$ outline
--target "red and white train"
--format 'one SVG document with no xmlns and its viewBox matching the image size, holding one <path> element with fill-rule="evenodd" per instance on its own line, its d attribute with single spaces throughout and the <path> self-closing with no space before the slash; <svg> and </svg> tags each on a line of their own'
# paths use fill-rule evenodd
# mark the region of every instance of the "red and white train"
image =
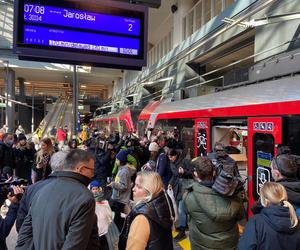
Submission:
<svg viewBox="0 0 300 250">
<path fill-rule="evenodd" d="M 186 151 L 189 148 L 193 156 L 206 155 L 213 147 L 216 142 L 221 142 L 226 145 L 231 145 L 239 149 L 240 153 L 229 155 L 238 162 L 241 173 L 247 178 L 247 190 L 249 199 L 248 208 L 252 206 L 253 202 L 258 199 L 260 186 L 271 179 L 270 163 L 276 152 L 276 146 L 279 144 L 290 145 L 293 154 L 300 154 L 300 76 L 293 76 L 231 89 L 206 95 L 168 103 L 154 102 L 146 106 L 139 115 L 137 129 L 140 136 L 150 129 L 154 133 L 159 130 L 172 131 L 175 126 L 180 133 L 180 139 L 184 143 Z"/>
</svg>

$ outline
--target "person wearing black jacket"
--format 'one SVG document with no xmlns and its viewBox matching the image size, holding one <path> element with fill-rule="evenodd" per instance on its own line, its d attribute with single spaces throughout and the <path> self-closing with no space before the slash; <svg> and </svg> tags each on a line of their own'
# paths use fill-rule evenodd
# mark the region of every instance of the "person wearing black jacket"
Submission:
<svg viewBox="0 0 300 250">
<path fill-rule="evenodd" d="M 0 142 L 0 170 L 2 174 L 2 172 L 4 167 L 9 167 L 11 170 L 15 168 L 15 156 L 13 152 L 12 146 L 14 142 L 14 137 L 12 133 L 5 133 L 4 135 L 3 142 Z"/>
<path fill-rule="evenodd" d="M 68 153 L 65 160 L 63 171 L 53 173 L 54 179 L 40 190 L 33 198 L 29 212 L 24 221 L 19 233 L 16 250 L 42 249 L 47 250 L 72 249 L 89 250 L 99 250 L 97 219 L 95 213 L 95 202 L 93 194 L 86 188 L 94 174 L 94 162 L 93 155 L 86 151 L 75 149 Z"/>
<path fill-rule="evenodd" d="M 186 216 L 187 216 L 184 208 L 183 199 L 183 194 L 188 187 L 194 182 L 193 177 L 193 173 L 191 164 L 190 160 L 185 159 L 174 149 L 169 151 L 168 155 L 170 162 L 170 167 L 172 172 L 172 176 L 169 182 L 168 188 L 172 188 L 174 192 L 174 196 L 178 206 L 179 222 L 178 228 L 179 234 L 174 238 L 179 241 L 185 238 L 186 236 L 185 232 L 185 228 L 187 223 Z"/>
<path fill-rule="evenodd" d="M 293 205 L 296 210 L 297 215 L 300 216 L 300 181 L 296 178 L 297 174 L 297 170 L 298 168 L 296 163 L 294 159 L 291 155 L 286 154 L 282 154 L 275 157 L 274 158 L 271 163 L 271 171 L 272 177 L 276 182 L 281 184 L 285 187 L 288 197 L 288 201 Z M 254 214 L 259 213 L 263 207 L 259 200 L 251 209 Z"/>
<path fill-rule="evenodd" d="M 10 194 L 8 194 L 8 199 L 10 200 L 11 204 L 6 215 L 6 216 L 4 220 L 0 215 L 0 250 L 6 250 L 7 248 L 6 243 L 6 239 L 10 232 L 13 226 L 17 216 L 17 212 L 19 207 L 19 194 L 21 194 L 25 191 L 23 189 L 17 186 L 12 187 L 14 195 Z"/>
<path fill-rule="evenodd" d="M 262 209 L 261 213 L 253 216 L 246 225 L 245 230 L 239 241 L 238 250 L 246 250 L 250 249 L 261 250 L 281 250 L 300 249 L 300 231 L 299 222 L 293 207 L 287 200 L 287 193 L 285 189 L 280 183 L 269 182 L 264 184 L 264 185 L 260 191 L 261 198 L 261 202 L 264 208 Z"/>
<path fill-rule="evenodd" d="M 56 177 L 51 174 L 50 174 L 46 180 L 39 181 L 27 187 L 27 188 L 20 201 L 20 205 L 17 216 L 16 223 L 16 229 L 18 233 L 27 215 L 32 201 L 34 196 L 39 190 L 50 182 Z M 53 154 L 50 160 L 51 170 L 52 168 L 52 173 L 56 172 L 57 171 L 61 171 L 63 168 L 63 164 L 67 154 L 65 151 L 60 151 Z"/>
</svg>

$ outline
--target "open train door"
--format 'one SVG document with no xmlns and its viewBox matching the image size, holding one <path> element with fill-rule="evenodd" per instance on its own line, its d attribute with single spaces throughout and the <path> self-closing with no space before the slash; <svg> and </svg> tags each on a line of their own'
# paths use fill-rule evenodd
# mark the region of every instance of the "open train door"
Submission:
<svg viewBox="0 0 300 250">
<path fill-rule="evenodd" d="M 258 200 L 259 196 L 260 189 L 264 183 L 271 180 L 271 171 L 270 164 L 273 157 L 276 153 L 276 146 L 282 143 L 282 117 L 262 117 L 260 118 L 248 118 L 248 186 L 248 195 L 249 199 L 248 208 L 248 216 L 251 215 L 251 208 L 255 200 Z"/>
<path fill-rule="evenodd" d="M 200 156 L 207 156 L 207 154 L 211 151 L 210 132 L 211 128 L 210 127 L 210 119 L 208 118 L 200 118 L 195 120 L 195 135 L 194 133 L 195 140 L 194 138 L 195 157 Z"/>
</svg>

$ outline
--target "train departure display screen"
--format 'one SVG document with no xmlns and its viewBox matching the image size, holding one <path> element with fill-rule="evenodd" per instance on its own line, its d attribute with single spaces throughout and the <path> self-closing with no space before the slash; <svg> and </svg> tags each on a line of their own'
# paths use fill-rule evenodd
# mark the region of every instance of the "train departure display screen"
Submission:
<svg viewBox="0 0 300 250">
<path fill-rule="evenodd" d="M 147 25 L 148 12 L 146 7 L 122 3 L 119 2 L 86 0 L 53 1 L 45 0 L 16 0 L 15 5 L 14 52 L 20 56 L 21 58 L 46 61 L 55 61 L 74 64 L 88 64 L 107 67 L 126 68 L 140 69 L 141 67 L 146 65 Z"/>
</svg>

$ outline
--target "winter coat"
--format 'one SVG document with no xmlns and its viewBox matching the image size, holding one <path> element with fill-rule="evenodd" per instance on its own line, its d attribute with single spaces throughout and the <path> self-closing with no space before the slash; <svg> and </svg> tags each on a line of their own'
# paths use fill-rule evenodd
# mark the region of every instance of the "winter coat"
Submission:
<svg viewBox="0 0 300 250">
<path fill-rule="evenodd" d="M 223 197 L 211 188 L 212 183 L 206 184 L 207 183 L 195 183 L 188 189 L 188 193 L 184 197 L 184 203 L 188 217 L 188 222 L 190 233 L 191 250 L 205 250 L 220 249 L 227 250 L 236 248 L 238 242 L 239 236 L 237 221 L 244 218 L 244 210 L 243 203 L 237 198 Z"/>
<path fill-rule="evenodd" d="M 275 182 L 282 184 L 285 188 L 287 192 L 288 197 L 288 201 L 293 205 L 296 210 L 298 217 L 300 212 L 300 181 L 296 179 L 294 179 L 285 178 Z M 259 199 L 252 207 L 251 209 L 254 214 L 256 214 L 260 213 L 263 208 Z"/>
<path fill-rule="evenodd" d="M 170 163 L 168 158 L 163 148 L 162 150 L 159 150 L 157 159 L 156 163 L 156 167 L 157 171 L 161 177 L 165 187 L 166 189 L 168 185 L 170 180 L 172 177 L 172 172 L 170 167 Z"/>
<path fill-rule="evenodd" d="M 112 195 L 111 199 L 124 204 L 128 204 L 129 200 L 130 200 L 131 190 L 131 172 L 128 166 L 125 165 L 120 167 L 117 174 L 115 178 L 115 181 L 111 183 L 111 187 L 113 188 Z"/>
<path fill-rule="evenodd" d="M 126 248 L 126 244 L 130 230 L 130 226 L 136 216 L 141 214 L 146 217 L 150 225 L 150 234 L 147 249 L 152 250 L 173 250 L 172 228 L 173 222 L 171 218 L 174 214 L 172 207 L 172 202 L 168 196 L 162 191 L 157 197 L 148 202 L 139 204 L 135 206 L 127 217 L 123 228 L 120 236 L 119 245 L 119 250 L 123 250 Z M 170 207 L 169 207 L 168 203 L 169 201 Z"/>
<path fill-rule="evenodd" d="M 299 225 L 291 229 L 291 225 L 289 209 L 286 207 L 273 205 L 262 209 L 261 213 L 253 216 L 246 225 L 244 233 L 241 237 L 238 245 L 238 249 L 243 250 L 253 249 L 260 250 L 291 250 L 289 249 L 300 250 L 300 229 Z"/>
<path fill-rule="evenodd" d="M 16 250 L 40 249 L 47 250 L 69 249 L 94 250 L 99 249 L 98 237 L 97 220 L 95 213 L 95 201 L 91 192 L 87 189 L 90 179 L 80 174 L 69 171 L 53 172 L 56 178 L 42 188 L 33 198 L 29 212 L 23 223 L 19 233 Z"/>
<path fill-rule="evenodd" d="M 170 167 L 172 172 L 172 176 L 169 182 L 169 183 L 172 187 L 174 192 L 174 196 L 177 202 L 181 200 L 186 188 L 187 188 L 194 182 L 193 179 L 192 170 L 191 165 L 189 160 L 181 158 L 180 159 L 179 155 L 175 163 L 171 162 L 170 163 Z M 181 167 L 184 169 L 184 173 L 180 174 L 178 171 L 179 167 Z"/>
<path fill-rule="evenodd" d="M 15 156 L 13 152 L 13 149 L 6 144 L 2 142 L 0 142 L 0 167 L 1 171 L 5 166 L 8 166 L 13 169 L 15 168 Z"/>
<path fill-rule="evenodd" d="M 19 205 L 17 204 L 12 203 L 9 207 L 8 214 L 7 212 L 6 216 L 4 220 L 0 215 L 0 250 L 5 250 L 7 249 L 6 242 L 6 238 L 9 234 L 14 224 L 16 218 Z"/>
<path fill-rule="evenodd" d="M 111 176 L 112 167 L 111 162 L 111 151 L 109 150 L 105 152 L 97 155 L 96 157 L 95 164 L 94 172 L 95 174 L 94 179 L 95 179 L 101 182 L 101 185 L 105 185 L 107 180 L 107 177 Z"/>
<path fill-rule="evenodd" d="M 31 179 L 31 169 L 33 165 L 34 161 L 35 150 L 27 148 L 27 146 L 25 146 L 23 147 L 15 148 L 14 151 L 16 162 L 16 176 L 20 178 L 23 178 L 29 180 Z"/>
<path fill-rule="evenodd" d="M 54 175 L 50 175 L 48 179 L 40 181 L 37 182 L 27 187 L 27 188 L 21 199 L 16 221 L 16 229 L 18 233 L 28 213 L 33 198 L 38 191 L 42 189 L 41 188 L 54 179 Z"/>
</svg>

